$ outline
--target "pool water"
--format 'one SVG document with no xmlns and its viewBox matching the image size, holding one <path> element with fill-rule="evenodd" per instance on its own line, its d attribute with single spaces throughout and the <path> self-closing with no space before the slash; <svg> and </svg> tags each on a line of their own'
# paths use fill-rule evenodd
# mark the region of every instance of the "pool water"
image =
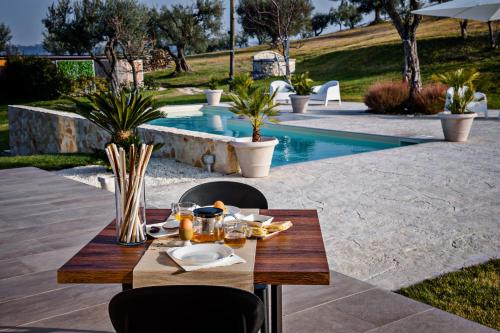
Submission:
<svg viewBox="0 0 500 333">
<path fill-rule="evenodd" d="M 275 148 L 272 162 L 272 166 L 279 166 L 289 164 L 360 153 L 392 148 L 402 146 L 398 141 L 392 142 L 360 139 L 355 136 L 349 137 L 337 135 L 334 131 L 317 130 L 293 126 L 270 124 L 261 129 L 261 135 L 276 137 L 280 142 Z M 248 137 L 252 135 L 252 128 L 248 122 L 238 119 L 236 115 L 228 111 L 209 111 L 201 109 L 201 112 L 186 116 L 174 116 L 151 121 L 151 125 L 163 126 L 234 137 Z"/>
</svg>

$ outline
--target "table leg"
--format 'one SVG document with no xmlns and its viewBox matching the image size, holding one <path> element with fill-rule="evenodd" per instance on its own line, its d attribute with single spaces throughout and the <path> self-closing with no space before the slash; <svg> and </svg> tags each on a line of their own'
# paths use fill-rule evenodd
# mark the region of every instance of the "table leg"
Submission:
<svg viewBox="0 0 500 333">
<path fill-rule="evenodd" d="M 269 306 L 270 304 L 268 299 L 269 297 L 269 287 L 266 285 L 256 285 L 255 288 L 255 295 L 263 302 L 265 310 L 265 313 L 264 322 L 261 328 L 260 333 L 268 333 L 270 332 L 269 327 Z"/>
<path fill-rule="evenodd" d="M 128 290 L 133 289 L 132 284 L 130 283 L 123 283 L 122 286 L 122 291 L 124 291 Z"/>
<path fill-rule="evenodd" d="M 271 288 L 271 333 L 282 333 L 282 285 L 272 285 Z"/>
</svg>

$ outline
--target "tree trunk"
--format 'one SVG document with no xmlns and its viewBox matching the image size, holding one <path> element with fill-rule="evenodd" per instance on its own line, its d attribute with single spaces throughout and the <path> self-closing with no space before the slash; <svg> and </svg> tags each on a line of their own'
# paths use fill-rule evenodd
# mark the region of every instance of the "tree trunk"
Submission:
<svg viewBox="0 0 500 333">
<path fill-rule="evenodd" d="M 127 59 L 127 61 L 131 67 L 133 82 L 133 88 L 134 92 L 140 91 L 139 90 L 139 86 L 137 77 L 137 73 L 133 59 Z"/>
<path fill-rule="evenodd" d="M 410 88 L 410 98 L 412 99 L 420 90 L 422 86 L 420 71 L 420 67 L 418 55 L 417 45 L 416 38 L 414 37 L 403 41 L 404 59 L 403 80 L 409 84 Z"/>
<path fill-rule="evenodd" d="M 260 129 L 259 129 L 255 127 L 253 127 L 252 140 L 252 142 L 260 142 L 261 137 L 260 133 Z"/>
<path fill-rule="evenodd" d="M 175 66 L 174 72 L 179 75 L 182 71 L 180 61 L 176 54 L 167 46 L 165 49 L 172 59 L 173 59 Z"/>
<path fill-rule="evenodd" d="M 468 37 L 467 29 L 468 21 L 467 19 L 460 21 L 461 36 L 463 40 L 466 40 Z"/>
<path fill-rule="evenodd" d="M 492 23 L 490 20 L 488 23 L 489 34 L 490 44 L 492 48 L 496 48 L 497 47 L 497 43 L 496 39 L 497 39 L 493 31 Z"/>
<path fill-rule="evenodd" d="M 191 72 L 191 68 L 189 64 L 187 62 L 185 55 L 185 48 L 182 44 L 182 46 L 177 45 L 177 56 L 179 60 L 180 64 L 181 71 L 186 72 Z"/>
<path fill-rule="evenodd" d="M 372 20 L 372 24 L 377 24 L 382 22 L 381 15 L 381 8 L 377 7 L 375 7 L 374 12 L 375 16 L 373 22 Z"/>
<path fill-rule="evenodd" d="M 230 58 L 229 79 L 232 80 L 234 79 L 235 59 L 235 42 L 236 26 L 235 5 L 235 0 L 230 0 Z"/>
<path fill-rule="evenodd" d="M 290 50 L 289 40 L 288 36 L 286 36 L 284 42 L 284 53 L 286 72 L 286 77 L 289 82 L 291 82 L 291 75 L 289 59 L 289 48 Z M 278 61 L 278 65 L 279 67 L 279 63 Z"/>
</svg>

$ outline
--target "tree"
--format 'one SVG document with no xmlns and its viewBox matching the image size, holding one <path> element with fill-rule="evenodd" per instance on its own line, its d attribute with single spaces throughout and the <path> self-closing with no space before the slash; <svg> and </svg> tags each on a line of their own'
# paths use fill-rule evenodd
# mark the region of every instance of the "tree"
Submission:
<svg viewBox="0 0 500 333">
<path fill-rule="evenodd" d="M 237 12 L 242 14 L 240 21 L 244 30 L 250 35 L 258 33 L 261 36 L 268 37 L 274 45 L 284 57 L 286 65 L 286 77 L 290 80 L 289 51 L 291 38 L 305 31 L 310 31 L 311 15 L 314 8 L 312 4 L 311 0 L 241 0 Z"/>
<path fill-rule="evenodd" d="M 416 36 L 416 31 L 421 21 L 421 16 L 412 14 L 411 12 L 420 8 L 421 4 L 420 0 L 382 0 L 385 10 L 391 19 L 392 22 L 401 38 L 404 53 L 403 80 L 409 83 L 410 87 L 410 99 L 413 99 L 420 90 L 422 85 L 420 71 L 420 67 L 418 55 Z"/>
<path fill-rule="evenodd" d="M 183 5 L 177 4 L 169 7 L 165 6 L 161 8 L 160 12 L 155 15 L 155 22 L 158 29 L 158 36 L 160 43 L 167 44 L 166 49 L 175 61 L 175 73 L 190 72 L 191 68 L 186 60 L 186 50 L 196 52 L 202 52 L 206 50 L 210 36 L 218 34 L 221 27 L 221 20 L 224 10 L 223 5 L 221 0 L 197 0 L 195 4 L 189 5 Z M 170 45 L 174 45 L 176 49 L 176 53 L 171 49 Z"/>
<path fill-rule="evenodd" d="M 2 23 L 0 23 L 0 52 L 2 52 L 7 50 L 7 46 L 12 37 L 11 34 L 10 28 L 6 25 Z"/>
<path fill-rule="evenodd" d="M 234 79 L 235 56 L 236 31 L 236 26 L 235 5 L 235 0 L 230 0 L 230 55 L 230 62 L 229 79 L 232 80 Z"/>
<path fill-rule="evenodd" d="M 342 1 L 337 10 L 339 20 L 346 26 L 349 26 L 350 29 L 353 29 L 362 19 L 362 14 L 359 12 L 357 7 L 351 3 L 346 1 Z"/>
<path fill-rule="evenodd" d="M 44 36 L 44 48 L 55 54 L 62 53 L 77 54 L 81 55 L 87 54 L 99 65 L 116 94 L 120 89 L 116 71 L 118 60 L 123 57 L 129 62 L 142 56 L 147 44 L 147 39 L 142 26 L 147 24 L 145 16 L 146 8 L 138 3 L 138 0 L 78 0 L 74 1 L 66 0 L 59 0 L 56 4 L 52 4 L 48 9 L 47 17 L 42 21 L 46 29 Z M 137 88 L 137 74 L 133 65 L 132 72 L 134 79 L 134 87 Z M 99 53 L 101 47 L 108 63 L 102 60 Z"/>
<path fill-rule="evenodd" d="M 323 31 L 331 22 L 331 18 L 330 14 L 318 13 L 312 17 L 311 23 L 311 27 L 313 31 L 315 36 L 319 36 Z"/>
<path fill-rule="evenodd" d="M 150 18 L 150 11 L 148 7 L 139 3 L 135 0 L 107 0 L 107 4 L 105 7 L 105 22 L 108 22 L 108 26 L 110 30 L 110 35 L 114 35 L 116 39 L 118 56 L 125 59 L 128 63 L 131 69 L 133 80 L 133 89 L 136 91 L 140 89 L 137 77 L 137 70 L 134 61 L 145 58 L 152 48 L 152 41 L 149 32 L 148 25 Z"/>
<path fill-rule="evenodd" d="M 362 14 L 368 14 L 372 12 L 374 12 L 374 18 L 372 22 L 370 23 L 371 25 L 380 23 L 383 21 L 381 17 L 381 16 L 383 9 L 383 5 L 381 0 L 352 0 L 353 3 L 357 5 L 358 12 Z"/>
</svg>

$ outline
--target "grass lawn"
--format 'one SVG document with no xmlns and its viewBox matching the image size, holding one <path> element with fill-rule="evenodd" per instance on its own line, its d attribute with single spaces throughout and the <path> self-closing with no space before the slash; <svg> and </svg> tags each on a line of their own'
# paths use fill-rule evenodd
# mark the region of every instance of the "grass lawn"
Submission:
<svg viewBox="0 0 500 333">
<path fill-rule="evenodd" d="M 384 23 L 379 25 L 359 28 L 325 35 L 305 40 L 299 44 L 295 43 L 291 51 L 292 56 L 297 60 L 297 72 L 309 71 L 313 79 L 319 83 L 334 79 L 340 81 L 342 100 L 361 101 L 368 86 L 379 80 L 400 80 L 403 56 L 399 37 L 390 23 Z M 459 36 L 458 22 L 450 19 L 426 19 L 418 29 L 418 49 L 421 66 L 421 73 L 424 82 L 430 82 L 432 74 L 439 73 L 463 67 L 477 69 L 482 73 L 485 83 L 480 89 L 487 94 L 490 108 L 500 108 L 500 50 L 490 50 L 488 46 L 486 25 L 476 22 L 472 23 L 469 28 L 470 39 L 463 41 Z M 157 79 L 165 88 L 188 87 L 205 88 L 211 76 L 217 78 L 226 90 L 225 81 L 228 75 L 228 55 L 226 51 L 207 54 L 197 55 L 187 58 L 193 69 L 192 73 L 172 77 L 172 70 L 152 72 L 146 75 Z M 238 50 L 236 54 L 236 72 L 251 72 L 251 56 L 264 48 L 259 46 Z M 169 90 L 161 98 L 167 103 L 175 103 L 175 99 L 171 101 L 168 100 L 174 90 Z M 257 81 L 266 87 L 272 79 Z"/>
<path fill-rule="evenodd" d="M 434 278 L 400 290 L 397 292 L 403 295 L 430 305 L 448 312 L 452 313 L 495 329 L 500 330 L 500 260 L 496 259 L 483 264 L 466 268 Z"/>
</svg>

